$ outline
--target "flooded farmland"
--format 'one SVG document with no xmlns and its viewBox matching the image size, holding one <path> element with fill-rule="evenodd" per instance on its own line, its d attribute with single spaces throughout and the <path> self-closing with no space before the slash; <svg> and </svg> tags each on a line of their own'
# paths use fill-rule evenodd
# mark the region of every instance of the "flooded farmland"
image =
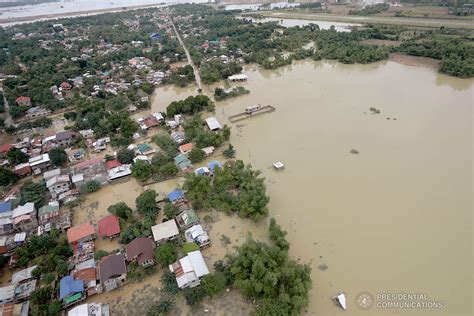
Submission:
<svg viewBox="0 0 474 316">
<path fill-rule="evenodd" d="M 429 68 L 414 67 L 387 61 L 369 65 L 345 65 L 329 61 L 316 62 L 304 61 L 273 71 L 250 67 L 244 72 L 250 77 L 245 86 L 252 93 L 217 104 L 216 115 L 219 120 L 232 126 L 231 143 L 237 148 L 237 157 L 263 171 L 271 200 L 269 206 L 270 212 L 287 231 L 293 257 L 311 263 L 314 286 L 306 315 L 342 315 L 343 311 L 334 306 L 330 298 L 341 291 L 347 293 L 349 315 L 472 315 L 472 115 L 474 81 L 444 76 Z M 374 306 L 367 310 L 360 310 L 354 301 L 360 292 L 368 292 L 374 296 L 385 293 L 421 293 L 430 301 L 442 302 L 444 307 L 436 309 L 386 309 Z M 163 111 L 169 102 L 195 93 L 195 88 L 181 89 L 160 86 L 154 99 L 153 111 Z M 231 125 L 227 118 L 242 111 L 246 106 L 257 104 L 272 105 L 278 110 Z M 275 173 L 270 164 L 277 160 L 284 161 L 286 170 Z M 371 107 L 381 110 L 379 114 L 369 111 Z M 241 221 L 241 225 L 254 225 L 249 221 Z M 221 233 L 228 234 L 225 226 Z M 263 223 L 259 229 L 266 231 Z"/>
</svg>

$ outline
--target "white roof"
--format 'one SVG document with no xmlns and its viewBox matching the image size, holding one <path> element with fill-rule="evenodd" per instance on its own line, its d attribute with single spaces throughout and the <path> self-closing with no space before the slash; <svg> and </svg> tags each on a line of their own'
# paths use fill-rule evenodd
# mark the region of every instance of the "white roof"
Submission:
<svg viewBox="0 0 474 316">
<path fill-rule="evenodd" d="M 16 284 L 28 279 L 32 278 L 32 271 L 38 266 L 36 265 L 30 267 L 17 272 L 12 275 L 12 279 L 11 284 Z"/>
<path fill-rule="evenodd" d="M 78 183 L 76 182 L 84 181 L 84 177 L 83 174 L 75 174 L 77 175 L 73 175 L 71 179 L 73 183 Z"/>
<path fill-rule="evenodd" d="M 15 286 L 11 285 L 3 287 L 0 288 L 0 302 L 8 301 L 14 297 Z"/>
<path fill-rule="evenodd" d="M 196 280 L 198 280 L 198 278 L 194 272 L 188 272 L 179 277 L 176 278 L 177 283 L 180 288 L 182 288 L 187 284 Z"/>
<path fill-rule="evenodd" d="M 26 239 L 26 232 L 23 232 L 15 234 L 14 239 L 14 240 L 16 243 L 25 241 Z"/>
<path fill-rule="evenodd" d="M 230 80 L 245 80 L 249 77 L 247 75 L 243 74 L 238 74 L 230 76 L 227 78 Z"/>
<path fill-rule="evenodd" d="M 151 160 L 150 158 L 144 155 L 140 155 L 136 156 L 133 160 L 135 164 L 138 160 L 143 161 L 150 162 Z"/>
<path fill-rule="evenodd" d="M 174 219 L 167 221 L 151 227 L 153 235 L 155 241 L 159 241 L 163 239 L 167 239 L 171 237 L 175 236 L 179 234 L 179 232 L 178 228 Z"/>
<path fill-rule="evenodd" d="M 51 135 L 53 136 L 45 137 L 42 142 L 43 143 L 45 143 L 50 141 L 54 141 L 56 139 L 56 135 Z"/>
<path fill-rule="evenodd" d="M 29 163 L 22 163 L 17 165 L 14 167 L 15 172 L 17 170 L 19 170 L 27 166 L 29 166 Z"/>
<path fill-rule="evenodd" d="M 192 236 L 193 239 L 203 234 L 204 232 L 204 231 L 201 225 L 197 224 L 186 230 L 185 234 L 188 235 Z"/>
<path fill-rule="evenodd" d="M 26 204 L 19 206 L 13 210 L 12 217 L 15 218 L 19 216 L 29 214 L 36 211 L 35 210 L 34 203 L 30 202 L 26 203 Z"/>
<path fill-rule="evenodd" d="M 187 256 L 188 257 L 190 261 L 194 271 L 199 278 L 208 274 L 209 274 L 209 271 L 207 266 L 202 255 L 201 251 L 197 250 L 198 251 L 189 252 Z"/>
<path fill-rule="evenodd" d="M 153 113 L 153 115 L 158 121 L 163 120 L 164 120 L 164 118 L 162 114 L 163 113 L 156 112 L 158 113 Z"/>
<path fill-rule="evenodd" d="M 29 161 L 30 166 L 34 166 L 43 163 L 48 162 L 50 161 L 49 154 L 43 154 L 36 157 L 30 158 Z"/>
<path fill-rule="evenodd" d="M 67 175 L 58 175 L 60 176 L 55 176 L 51 178 L 46 181 L 46 187 L 48 188 L 58 183 L 65 182 L 69 182 L 69 176 Z"/>
<path fill-rule="evenodd" d="M 215 147 L 214 146 L 211 146 L 207 147 L 201 149 L 206 153 L 204 154 L 209 155 L 211 154 L 215 151 Z"/>
<path fill-rule="evenodd" d="M 61 172 L 59 168 L 51 170 L 50 171 L 44 172 L 43 177 L 46 181 L 47 180 L 55 176 L 61 175 L 60 174 Z"/>
<path fill-rule="evenodd" d="M 110 178 L 110 180 L 112 180 L 129 175 L 132 173 L 131 168 L 130 170 L 130 165 L 122 165 L 111 169 L 107 171 Z"/>
<path fill-rule="evenodd" d="M 208 117 L 210 118 L 206 118 L 206 122 L 210 130 L 222 129 L 220 124 L 215 117 Z"/>
<path fill-rule="evenodd" d="M 76 263 L 75 269 L 77 270 L 81 270 L 89 268 L 96 268 L 95 261 L 92 257 L 91 259 L 81 262 L 77 264 Z"/>
<path fill-rule="evenodd" d="M 89 316 L 89 312 L 88 305 L 87 303 L 75 307 L 68 312 L 68 316 Z"/>
</svg>

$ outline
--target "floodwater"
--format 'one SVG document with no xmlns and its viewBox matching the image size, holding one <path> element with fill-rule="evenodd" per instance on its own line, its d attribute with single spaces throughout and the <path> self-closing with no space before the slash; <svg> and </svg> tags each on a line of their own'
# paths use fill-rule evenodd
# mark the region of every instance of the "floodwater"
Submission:
<svg viewBox="0 0 474 316">
<path fill-rule="evenodd" d="M 312 268 L 313 289 L 306 315 L 342 315 L 343 311 L 333 304 L 331 297 L 341 292 L 346 292 L 349 315 L 472 315 L 472 154 L 472 115 L 474 79 L 460 79 L 439 74 L 434 69 L 404 65 L 389 61 L 366 65 L 348 65 L 326 61 L 303 61 L 277 70 L 267 71 L 251 65 L 245 72 L 250 77 L 245 86 L 252 93 L 217 104 L 216 115 L 221 122 L 232 126 L 231 142 L 237 150 L 237 157 L 263 171 L 271 200 L 269 204 L 270 213 L 288 232 L 292 257 L 309 263 Z M 443 308 L 393 309 L 372 306 L 367 310 L 361 310 L 354 300 L 360 292 L 369 292 L 374 298 L 383 293 L 416 293 L 425 295 L 424 302 L 442 302 Z M 228 116 L 242 112 L 245 107 L 257 103 L 276 106 L 276 111 L 233 124 L 228 123 Z M 184 89 L 160 88 L 156 91 L 152 111 L 163 111 L 171 98 L 170 92 L 177 93 L 175 100 L 195 93 L 195 87 Z M 278 160 L 285 162 L 286 170 L 275 172 L 270 165 Z M 379 109 L 381 114 L 371 114 L 370 107 Z M 229 227 L 223 227 L 221 233 L 230 234 Z M 203 89 L 209 94 L 214 86 Z M 357 150 L 360 154 L 350 154 L 351 149 Z M 249 220 L 241 225 L 254 225 Z"/>
<path fill-rule="evenodd" d="M 265 18 L 250 18 L 246 17 L 244 18 L 250 20 L 255 23 L 276 22 L 280 25 L 284 27 L 293 27 L 297 26 L 302 27 L 311 24 L 317 24 L 321 29 L 328 30 L 334 25 L 335 30 L 339 32 L 350 32 L 352 27 L 360 26 L 360 24 L 348 23 L 341 22 L 323 21 L 314 20 L 294 19 Z"/>
</svg>

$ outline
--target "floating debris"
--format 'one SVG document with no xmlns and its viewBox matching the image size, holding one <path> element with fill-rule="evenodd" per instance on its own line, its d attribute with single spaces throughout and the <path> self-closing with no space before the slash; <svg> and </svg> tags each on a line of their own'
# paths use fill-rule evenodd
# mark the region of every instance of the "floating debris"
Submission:
<svg viewBox="0 0 474 316">
<path fill-rule="evenodd" d="M 346 297 L 345 293 L 341 293 L 336 296 L 335 295 L 332 299 L 336 305 L 343 309 L 344 310 L 346 310 L 347 306 L 346 305 Z"/>
<path fill-rule="evenodd" d="M 320 264 L 318 267 L 318 269 L 322 271 L 326 271 L 328 268 L 329 267 L 325 264 Z"/>
<path fill-rule="evenodd" d="M 350 152 L 352 154 L 359 154 L 359 151 L 355 149 L 351 149 Z"/>
<path fill-rule="evenodd" d="M 372 113 L 373 114 L 380 114 L 380 110 L 374 107 L 370 107 L 370 109 L 369 109 Z"/>
<path fill-rule="evenodd" d="M 281 170 L 285 168 L 285 166 L 281 161 L 277 161 L 273 163 L 273 167 L 277 170 Z"/>
</svg>

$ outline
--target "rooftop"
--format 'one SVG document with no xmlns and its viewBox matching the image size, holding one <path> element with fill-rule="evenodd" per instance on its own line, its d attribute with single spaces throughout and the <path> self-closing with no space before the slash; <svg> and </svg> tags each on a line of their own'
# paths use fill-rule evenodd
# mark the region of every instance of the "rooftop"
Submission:
<svg viewBox="0 0 474 316">
<path fill-rule="evenodd" d="M 88 236 L 95 234 L 95 228 L 89 223 L 91 222 L 86 222 L 84 223 L 73 227 L 68 230 L 67 233 L 68 241 L 71 243 L 77 242 L 79 240 Z"/>
<path fill-rule="evenodd" d="M 109 215 L 105 217 L 98 221 L 98 225 L 99 237 L 110 237 L 120 233 L 120 228 L 119 219 L 117 216 L 113 215 Z"/>
<path fill-rule="evenodd" d="M 110 279 L 121 275 L 128 272 L 127 271 L 124 256 L 121 254 L 114 255 L 110 255 L 103 258 L 99 265 L 99 271 L 98 269 L 99 275 L 100 283 L 104 283 L 106 281 Z"/>
<path fill-rule="evenodd" d="M 170 238 L 179 234 L 178 228 L 174 219 L 159 224 L 151 227 L 153 235 L 155 241 L 159 241 L 161 240 Z"/>
</svg>

